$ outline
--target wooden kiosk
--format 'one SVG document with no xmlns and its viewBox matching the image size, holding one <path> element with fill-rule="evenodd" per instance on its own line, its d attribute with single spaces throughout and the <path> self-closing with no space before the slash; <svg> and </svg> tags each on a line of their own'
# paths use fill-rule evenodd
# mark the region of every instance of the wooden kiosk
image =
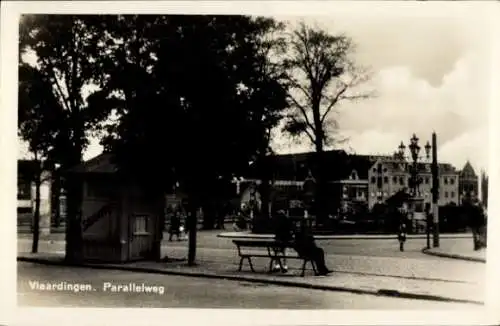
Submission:
<svg viewBox="0 0 500 326">
<path fill-rule="evenodd" d="M 82 242 L 80 250 L 84 261 L 109 262 L 127 262 L 141 260 L 159 260 L 164 217 L 165 197 L 163 193 L 153 194 L 145 194 L 138 185 L 118 175 L 116 166 L 111 162 L 112 154 L 102 154 L 97 157 L 81 164 L 71 170 L 72 175 L 77 178 L 82 188 L 81 197 L 81 224 Z"/>
</svg>

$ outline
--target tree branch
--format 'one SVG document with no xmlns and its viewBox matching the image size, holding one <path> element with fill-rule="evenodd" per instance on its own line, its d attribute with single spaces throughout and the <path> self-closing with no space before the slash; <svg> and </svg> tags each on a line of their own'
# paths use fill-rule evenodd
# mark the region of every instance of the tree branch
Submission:
<svg viewBox="0 0 500 326">
<path fill-rule="evenodd" d="M 295 98 L 293 96 L 289 95 L 290 99 L 294 102 L 294 104 L 301 112 L 308 127 L 314 132 L 316 130 L 314 126 L 310 121 L 307 115 L 307 111 L 303 106 L 299 104 Z"/>
<path fill-rule="evenodd" d="M 321 122 L 322 124 L 325 120 L 325 119 L 331 110 L 338 102 L 341 97 L 347 90 L 349 86 L 347 85 L 349 84 L 344 84 L 343 86 L 333 99 L 331 99 L 330 103 L 321 117 Z"/>
<path fill-rule="evenodd" d="M 68 102 L 68 100 L 64 94 L 60 85 L 56 74 L 55 71 L 54 65 L 52 64 L 51 60 L 46 58 L 42 58 L 42 62 L 43 60 L 47 66 L 52 74 L 52 76 L 54 80 L 54 84 L 55 84 L 57 88 L 57 92 L 63 105 L 65 106 L 67 110 L 71 112 L 72 111 L 71 107 Z"/>
<path fill-rule="evenodd" d="M 315 139 L 313 135 L 310 133 L 309 129 L 305 128 L 304 130 L 303 130 L 310 140 L 313 145 L 315 143 Z M 291 117 L 292 121 L 295 123 L 300 123 L 293 117 Z M 308 125 L 309 128 L 311 128 L 312 127 Z"/>
<path fill-rule="evenodd" d="M 295 80 L 293 78 L 289 77 L 288 79 L 291 83 L 291 87 L 299 89 L 306 97 L 309 102 L 312 102 L 312 98 L 309 92 L 299 83 Z"/>
</svg>

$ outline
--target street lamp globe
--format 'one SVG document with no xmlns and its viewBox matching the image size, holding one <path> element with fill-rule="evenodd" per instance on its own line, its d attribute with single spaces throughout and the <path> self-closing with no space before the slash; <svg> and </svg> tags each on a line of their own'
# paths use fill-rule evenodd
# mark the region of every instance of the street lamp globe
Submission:
<svg viewBox="0 0 500 326">
<path fill-rule="evenodd" d="M 403 159 L 405 151 L 406 147 L 403 142 L 402 140 L 398 148 L 399 152 L 398 152 L 401 158 L 402 157 Z"/>
<path fill-rule="evenodd" d="M 414 133 L 413 136 L 410 140 L 410 144 L 409 146 L 411 153 L 413 161 L 416 162 L 418 158 L 418 155 L 420 151 L 420 147 L 418 144 L 418 139 Z"/>
<path fill-rule="evenodd" d="M 430 157 L 430 152 L 432 147 L 431 146 L 428 140 L 425 146 L 425 150 L 427 159 L 431 158 Z"/>
</svg>

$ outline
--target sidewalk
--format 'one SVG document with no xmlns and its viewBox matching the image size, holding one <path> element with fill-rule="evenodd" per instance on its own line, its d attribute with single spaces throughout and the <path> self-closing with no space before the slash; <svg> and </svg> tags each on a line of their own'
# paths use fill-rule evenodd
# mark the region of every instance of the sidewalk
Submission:
<svg viewBox="0 0 500 326">
<path fill-rule="evenodd" d="M 479 304 L 483 303 L 484 284 L 480 279 L 481 269 L 472 270 L 468 268 L 457 274 L 457 266 L 455 261 L 436 264 L 435 260 L 424 262 L 412 259 L 400 260 L 388 257 L 377 257 L 328 255 L 327 260 L 330 267 L 335 271 L 332 275 L 324 277 L 312 275 L 312 271 L 306 272 L 306 277 L 300 277 L 301 262 L 294 260 L 288 262 L 290 270 L 287 274 L 267 274 L 268 261 L 265 257 L 252 259 L 256 273 L 251 272 L 245 261 L 242 272 L 238 272 L 239 259 L 234 252 L 226 249 L 215 249 L 199 248 L 197 255 L 198 266 L 188 267 L 184 261 L 166 262 L 141 262 L 121 264 L 85 264 L 85 267 L 125 270 L 149 273 L 156 273 L 197 277 L 204 277 L 273 284 L 283 286 L 290 286 L 322 290 L 341 291 L 362 294 L 390 296 L 419 299 Z M 49 264 L 64 265 L 62 252 L 36 254 L 18 253 L 18 260 Z M 169 248 L 166 254 L 171 258 L 178 259 L 186 257 L 187 249 L 180 246 Z M 436 269 L 443 272 L 435 273 Z"/>
<path fill-rule="evenodd" d="M 355 239 L 359 240 L 380 239 L 395 239 L 397 235 L 391 234 L 353 234 L 351 235 L 315 235 L 314 238 L 318 240 L 351 240 Z M 223 238 L 234 239 L 270 239 L 274 238 L 274 234 L 256 234 L 249 231 L 242 231 L 236 232 L 223 232 L 218 234 L 217 237 Z M 440 234 L 440 238 L 445 239 L 459 239 L 468 238 L 472 239 L 472 233 L 453 233 L 451 234 Z M 425 234 L 410 234 L 406 236 L 409 239 L 424 239 L 428 236 Z"/>
<path fill-rule="evenodd" d="M 457 259 L 476 262 L 481 262 L 486 263 L 486 248 L 476 251 L 473 250 L 473 244 L 471 239 L 470 243 L 440 243 L 440 248 L 423 249 L 423 253 L 430 255 L 448 258 Z"/>
</svg>

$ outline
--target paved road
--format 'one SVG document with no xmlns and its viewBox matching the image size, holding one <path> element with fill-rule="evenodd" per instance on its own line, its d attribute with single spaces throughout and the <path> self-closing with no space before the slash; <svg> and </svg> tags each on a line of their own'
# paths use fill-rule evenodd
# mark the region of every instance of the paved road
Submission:
<svg viewBox="0 0 500 326">
<path fill-rule="evenodd" d="M 442 260 L 442 258 L 421 254 L 421 249 L 426 246 L 426 239 L 409 239 L 405 246 L 405 252 L 400 252 L 398 243 L 396 239 L 392 240 L 383 239 L 379 240 L 350 240 L 324 240 L 318 241 L 318 244 L 323 247 L 328 254 L 347 255 L 351 256 L 356 255 L 362 256 L 385 257 L 412 258 L 435 260 Z M 217 235 L 221 231 L 199 231 L 197 240 L 198 240 L 198 248 L 235 249 L 231 239 L 218 238 Z M 42 241 L 40 248 L 41 252 L 48 250 L 53 251 L 64 251 L 64 234 L 57 234 L 52 236 L 53 242 L 50 246 L 46 245 L 46 241 Z M 23 234 L 19 236 L 18 245 L 18 252 L 30 251 L 31 241 L 28 234 Z M 472 241 L 469 239 L 441 239 L 442 245 L 457 244 L 461 246 L 466 246 Z M 163 241 L 163 247 L 166 248 L 172 246 L 176 247 L 181 246 L 186 246 L 187 242 L 174 242 Z M 163 237 L 167 239 L 168 235 Z"/>
<path fill-rule="evenodd" d="M 118 271 L 96 270 L 77 268 L 46 266 L 28 263 L 18 263 L 18 282 L 18 306 L 58 307 L 139 307 L 162 308 L 245 308 L 288 309 L 429 309 L 475 309 L 479 306 L 393 298 L 294 288 L 239 282 L 177 276 L 171 276 Z M 86 284 L 92 286 L 92 291 L 75 293 L 71 291 L 50 291 L 34 290 L 30 287 L 36 280 L 40 283 L 49 282 L 66 282 L 66 284 Z M 115 285 L 134 283 L 138 285 L 144 283 L 148 286 L 157 286 L 157 293 L 133 293 L 104 291 L 103 287 L 108 282 Z"/>
</svg>

